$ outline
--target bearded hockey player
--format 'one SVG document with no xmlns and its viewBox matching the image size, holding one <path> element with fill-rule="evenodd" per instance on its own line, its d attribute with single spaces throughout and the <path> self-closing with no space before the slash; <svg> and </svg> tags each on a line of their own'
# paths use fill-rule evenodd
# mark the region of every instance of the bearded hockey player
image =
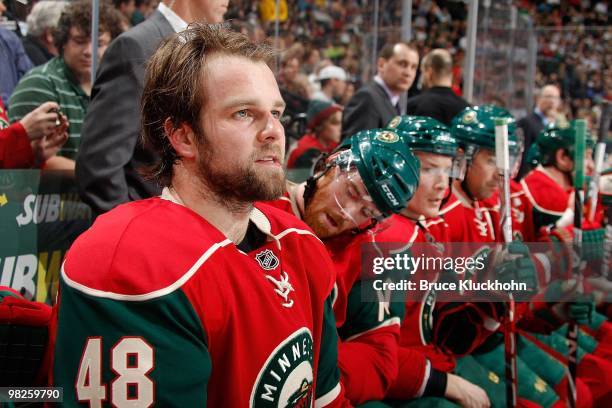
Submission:
<svg viewBox="0 0 612 408">
<path fill-rule="evenodd" d="M 452 134 L 458 139 L 460 146 L 465 153 L 467 163 L 465 176 L 462 181 L 456 180 L 453 187 L 453 193 L 457 199 L 453 204 L 453 196 L 441 213 L 450 227 L 449 235 L 452 241 L 467 242 L 491 242 L 500 240 L 498 214 L 496 208 L 485 201 L 492 196 L 497 188 L 497 177 L 495 169 L 494 136 L 494 129 L 493 117 L 507 118 L 508 123 L 511 155 L 518 152 L 514 130 L 514 121 L 508 111 L 492 106 L 467 108 L 453 120 Z M 520 335 L 519 341 L 519 384 L 519 394 L 525 397 L 542 403 L 540 389 L 547 388 L 540 385 L 547 382 L 560 393 L 559 404 L 566 392 L 566 379 L 564 375 L 564 356 L 550 356 L 549 350 L 544 353 L 530 341 Z M 498 364 L 502 361 L 503 347 L 493 347 L 493 352 L 481 353 L 478 357 L 479 362 L 502 375 L 504 369 Z M 555 264 L 552 268 L 546 268 L 546 264 L 552 264 L 558 261 L 557 257 L 543 259 L 543 254 L 536 254 L 532 256 L 538 267 L 538 279 L 541 285 L 547 284 L 550 278 L 546 270 L 557 270 L 561 268 Z M 584 379 L 599 397 L 603 395 L 601 389 L 602 383 L 591 377 L 594 372 L 584 369 L 579 377 Z M 584 383 L 579 383 L 577 387 L 582 388 L 581 404 L 587 406 L 590 402 L 590 391 L 584 387 Z M 529 378 L 532 371 L 540 375 L 546 382 L 542 381 L 536 376 L 536 381 L 532 387 L 520 378 Z M 582 313 L 584 304 L 570 303 L 571 309 Z M 550 362 L 549 368 L 545 368 L 544 360 Z M 521 367 L 527 368 L 527 374 L 521 372 Z M 533 364 L 540 357 L 541 363 Z M 559 375 L 550 375 L 557 371 Z M 524 303 L 522 310 L 526 311 Z M 532 392 L 534 388 L 539 392 Z"/>
<path fill-rule="evenodd" d="M 303 223 L 281 211 L 253 201 L 275 199 L 284 191 L 283 157 L 285 138 L 279 119 L 285 107 L 273 74 L 268 65 L 272 53 L 266 46 L 253 44 L 244 36 L 217 26 L 194 25 L 164 43 L 148 63 L 142 102 L 144 139 L 161 157 L 151 172 L 164 187 L 162 196 L 123 205 L 99 217 L 92 227 L 75 241 L 66 258 L 61 274 L 52 383 L 64 388 L 64 405 L 192 407 L 272 407 L 332 406 L 344 403 L 336 359 L 337 342 L 330 295 L 334 283 L 333 266 L 322 244 Z"/>
<path fill-rule="evenodd" d="M 403 301 L 395 302 L 385 298 L 382 292 L 366 292 L 373 287 L 364 282 L 362 272 L 362 245 L 372 245 L 375 236 L 373 230 L 380 227 L 386 217 L 403 209 L 418 186 L 419 163 L 393 130 L 374 129 L 360 132 L 345 140 L 330 156 L 321 160 L 312 177 L 306 182 L 298 185 L 289 183 L 286 201 L 279 200 L 274 204 L 285 208 L 304 220 L 323 241 L 332 257 L 337 275 L 336 282 L 338 291 L 334 306 L 341 343 L 339 347 L 339 364 L 347 396 L 356 404 L 371 400 L 381 400 L 397 374 L 397 346 L 400 318 L 403 313 Z M 377 301 L 365 301 L 366 296 L 370 296 Z"/>
</svg>

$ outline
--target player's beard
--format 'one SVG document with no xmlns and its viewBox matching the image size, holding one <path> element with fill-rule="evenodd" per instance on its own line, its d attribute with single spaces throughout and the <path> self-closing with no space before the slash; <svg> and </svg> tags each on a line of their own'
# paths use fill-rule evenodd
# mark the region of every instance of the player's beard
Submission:
<svg viewBox="0 0 612 408">
<path fill-rule="evenodd" d="M 209 191 L 215 194 L 217 201 L 237 211 L 249 206 L 255 201 L 267 201 L 279 198 L 285 192 L 285 175 L 282 167 L 275 167 L 268 169 L 255 164 L 256 159 L 271 153 L 275 154 L 282 162 L 283 155 L 278 146 L 272 146 L 254 153 L 243 163 L 237 163 L 230 160 L 220 161 L 211 146 L 205 139 L 200 143 L 199 150 L 198 170 L 200 178 Z"/>
</svg>

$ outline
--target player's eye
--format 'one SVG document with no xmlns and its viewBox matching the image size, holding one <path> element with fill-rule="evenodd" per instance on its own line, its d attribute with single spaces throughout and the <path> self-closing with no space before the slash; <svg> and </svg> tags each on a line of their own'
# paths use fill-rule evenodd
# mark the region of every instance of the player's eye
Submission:
<svg viewBox="0 0 612 408">
<path fill-rule="evenodd" d="M 234 113 L 233 116 L 237 119 L 245 119 L 249 117 L 250 115 L 250 114 L 249 110 L 245 109 L 243 109 Z"/>
<path fill-rule="evenodd" d="M 271 112 L 273 117 L 276 119 L 280 120 L 281 116 L 282 116 L 282 112 L 277 110 L 275 110 Z"/>
</svg>

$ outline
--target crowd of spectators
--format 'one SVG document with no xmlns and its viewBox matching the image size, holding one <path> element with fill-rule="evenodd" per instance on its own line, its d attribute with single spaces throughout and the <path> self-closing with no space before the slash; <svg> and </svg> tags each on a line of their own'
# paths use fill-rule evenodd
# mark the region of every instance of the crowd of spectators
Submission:
<svg viewBox="0 0 612 408">
<path fill-rule="evenodd" d="M 280 24 L 274 24 L 275 0 L 231 0 L 226 16 L 231 24 L 257 41 L 278 39 L 275 46 L 283 52 L 277 63 L 277 77 L 287 103 L 290 121 L 286 123 L 288 135 L 299 138 L 308 130 L 307 126 L 317 109 L 309 105 L 312 100 L 325 99 L 335 113 L 347 105 L 357 90 L 373 77 L 376 71 L 371 54 L 372 50 L 373 16 L 378 12 L 378 47 L 399 41 L 403 1 L 380 0 L 375 11 L 375 2 L 364 0 L 280 0 Z M 536 90 L 547 84 L 557 85 L 561 91 L 560 113 L 568 117 L 581 117 L 596 122 L 599 100 L 612 98 L 612 32 L 608 2 L 595 0 L 522 0 L 515 3 L 519 9 L 531 16 L 538 35 L 538 60 L 536 78 Z M 22 5 L 12 2 L 7 13 L 4 3 L 13 0 L 0 0 L 0 19 L 7 20 L 1 13 L 17 15 L 24 21 L 14 26 L 15 33 L 0 27 L 1 54 L 14 64 L 3 64 L 0 94 L 12 123 L 48 100 L 58 102 L 60 111 L 68 116 L 68 144 L 58 153 L 73 159 L 77 155 L 81 122 L 85 114 L 92 84 L 76 81 L 72 91 L 80 96 L 78 109 L 71 103 L 64 103 L 48 89 L 47 96 L 42 90 L 36 98 L 28 97 L 28 83 L 53 66 L 48 62 L 62 60 L 62 47 L 74 39 L 69 27 L 60 22 L 60 16 L 69 2 L 43 0 L 30 3 L 29 13 L 24 14 Z M 412 0 L 412 43 L 421 58 L 434 49 L 446 49 L 453 59 L 451 89 L 458 95 L 462 95 L 462 73 L 465 55 L 467 10 L 465 2 L 456 0 Z M 110 36 L 102 38 L 103 47 L 120 32 L 144 21 L 157 7 L 159 0 L 105 0 L 114 13 L 106 30 Z M 47 76 L 45 82 L 57 82 L 53 87 L 62 95 L 69 89 L 61 76 Z M 419 72 L 409 91 L 409 97 L 418 94 L 424 81 Z M 80 110 L 77 116 L 70 113 L 75 109 Z M 321 111 L 330 112 L 327 105 Z M 279 37 L 273 36 L 278 28 Z"/>
<path fill-rule="evenodd" d="M 524 0 L 515 2 L 519 11 L 531 16 L 538 42 L 536 81 L 536 90 L 547 84 L 558 84 L 565 104 L 560 107 L 566 115 L 594 119 L 597 103 L 603 98 L 612 99 L 612 30 L 607 2 L 599 0 Z M 372 41 L 374 2 L 359 0 L 303 0 L 285 2 L 287 19 L 280 23 L 279 47 L 298 57 L 300 63 L 296 70 L 304 75 L 297 75 L 296 86 L 303 86 L 306 82 L 304 78 L 316 75 L 317 69 L 331 61 L 344 69 L 355 80 L 357 89 L 362 82 L 372 77 L 370 50 Z M 463 67 L 465 54 L 467 9 L 465 2 L 454 0 L 413 0 L 412 41 L 418 49 L 421 56 L 436 48 L 446 48 L 453 57 L 453 90 L 461 96 Z M 261 38 L 275 35 L 275 22 L 262 20 L 259 6 L 266 1 L 252 0 L 238 0 L 233 2 L 229 15 L 247 32 Z M 399 39 L 403 1 L 379 0 L 379 46 Z M 411 95 L 417 94 L 420 82 L 416 81 L 410 91 Z M 317 90 L 315 83 L 310 89 L 311 94 Z M 516 86 L 522 86 L 524 82 L 518 81 Z"/>
</svg>

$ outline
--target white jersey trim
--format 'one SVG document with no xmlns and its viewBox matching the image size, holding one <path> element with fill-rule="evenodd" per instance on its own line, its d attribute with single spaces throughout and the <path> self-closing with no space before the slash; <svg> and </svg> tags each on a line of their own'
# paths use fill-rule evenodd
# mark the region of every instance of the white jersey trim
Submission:
<svg viewBox="0 0 612 408">
<path fill-rule="evenodd" d="M 442 218 L 438 218 L 427 221 L 425 221 L 424 226 L 427 228 L 434 225 L 445 222 L 446 221 Z"/>
<path fill-rule="evenodd" d="M 534 256 L 541 264 L 544 270 L 545 277 L 545 281 L 546 283 L 550 282 L 551 276 L 551 264 L 549 258 L 543 253 L 535 253 Z"/>
<path fill-rule="evenodd" d="M 401 321 L 399 317 L 393 317 L 384 321 L 380 324 L 374 327 L 362 332 L 356 334 L 346 339 L 345 341 L 351 341 L 367 333 L 371 332 L 380 328 L 387 327 L 395 325 L 401 325 Z"/>
<path fill-rule="evenodd" d="M 559 217 L 563 215 L 565 211 L 561 212 L 553 211 L 545 209 L 539 205 L 538 204 L 535 200 L 530 191 L 524 179 L 522 179 L 520 183 L 523 187 L 526 196 L 533 206 L 535 208 L 539 211 L 548 214 L 554 215 Z"/>
<path fill-rule="evenodd" d="M 485 316 L 483 320 L 483 325 L 487 330 L 492 332 L 497 331 L 497 330 L 501 325 L 501 323 L 487 316 Z"/>
<path fill-rule="evenodd" d="M 445 214 L 457 206 L 461 204 L 461 201 L 458 200 L 444 208 L 439 211 L 439 216 L 441 216 Z"/>
<path fill-rule="evenodd" d="M 412 234 L 405 246 L 401 247 L 402 248 L 394 249 L 389 251 L 390 254 L 396 254 L 401 253 L 409 249 L 414 243 L 418 235 L 418 226 L 415 226 Z"/>
<path fill-rule="evenodd" d="M 67 285 L 90 296 L 126 301 L 144 301 L 164 296 L 175 291 L 187 282 L 212 255 L 219 249 L 233 243 L 231 240 L 227 239 L 213 245 L 202 255 L 186 273 L 167 287 L 143 294 L 137 295 L 130 295 L 94 289 L 77 282 L 68 277 L 64 268 L 65 262 L 62 266 L 61 274 Z"/>
<path fill-rule="evenodd" d="M 333 402 L 336 398 L 340 395 L 341 389 L 340 383 L 337 383 L 335 387 L 327 393 L 315 400 L 315 408 L 321 408 L 326 406 Z"/>
<path fill-rule="evenodd" d="M 425 374 L 424 375 L 423 381 L 415 397 L 416 398 L 422 397 L 424 393 L 431 374 L 431 364 L 429 360 L 426 360 Z"/>
</svg>

